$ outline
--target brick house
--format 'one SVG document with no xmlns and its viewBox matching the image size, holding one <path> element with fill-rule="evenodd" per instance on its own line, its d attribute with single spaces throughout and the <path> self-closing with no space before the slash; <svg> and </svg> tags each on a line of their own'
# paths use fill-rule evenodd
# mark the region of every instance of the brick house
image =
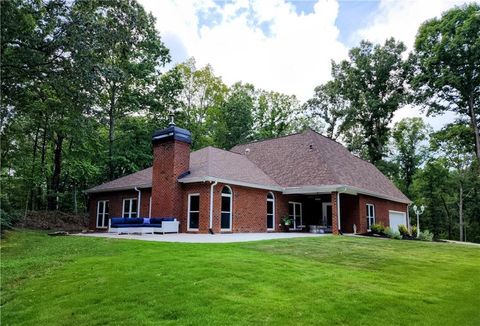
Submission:
<svg viewBox="0 0 480 326">
<path fill-rule="evenodd" d="M 106 230 L 109 217 L 176 217 L 180 222 L 180 232 L 279 232 L 282 217 L 289 216 L 293 221 L 291 228 L 295 230 L 313 230 L 337 233 L 366 232 L 374 222 L 395 228 L 401 224 L 408 225 L 408 205 L 411 201 L 400 191 L 373 165 L 353 155 L 342 145 L 311 130 L 287 136 L 235 146 L 230 151 L 209 147 L 190 152 L 191 137 L 190 132 L 172 124 L 165 129 L 155 132 L 152 138 L 153 146 L 153 167 L 122 177 L 87 190 L 89 197 L 90 227 L 96 230 Z"/>
</svg>

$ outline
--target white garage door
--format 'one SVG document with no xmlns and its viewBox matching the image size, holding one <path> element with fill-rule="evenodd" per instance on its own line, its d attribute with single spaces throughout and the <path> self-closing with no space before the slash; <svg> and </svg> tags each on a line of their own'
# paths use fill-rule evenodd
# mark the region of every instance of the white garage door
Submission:
<svg viewBox="0 0 480 326">
<path fill-rule="evenodd" d="M 389 218 L 390 228 L 395 231 L 398 231 L 398 226 L 401 225 L 407 225 L 406 220 L 406 213 L 402 212 L 396 212 L 390 211 L 389 214 Z"/>
</svg>

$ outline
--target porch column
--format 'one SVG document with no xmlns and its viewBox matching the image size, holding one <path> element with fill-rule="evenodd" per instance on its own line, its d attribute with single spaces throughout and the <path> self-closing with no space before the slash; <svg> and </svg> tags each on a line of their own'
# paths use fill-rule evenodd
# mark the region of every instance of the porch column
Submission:
<svg viewBox="0 0 480 326">
<path fill-rule="evenodd" d="M 338 219 L 337 196 L 337 192 L 333 192 L 331 193 L 332 213 L 332 232 L 334 235 L 338 235 L 339 234 L 338 229 L 339 231 Z"/>
</svg>

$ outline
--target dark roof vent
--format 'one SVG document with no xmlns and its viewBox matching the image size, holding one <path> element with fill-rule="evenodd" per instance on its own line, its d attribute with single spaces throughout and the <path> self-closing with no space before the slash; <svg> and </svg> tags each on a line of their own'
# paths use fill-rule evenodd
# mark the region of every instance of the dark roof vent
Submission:
<svg viewBox="0 0 480 326">
<path fill-rule="evenodd" d="M 155 131 L 152 137 L 152 143 L 162 143 L 168 141 L 174 140 L 181 141 L 186 143 L 191 144 L 191 135 L 190 131 L 186 130 L 187 129 L 180 128 L 174 125 L 170 125 L 167 128 L 160 130 Z"/>
</svg>

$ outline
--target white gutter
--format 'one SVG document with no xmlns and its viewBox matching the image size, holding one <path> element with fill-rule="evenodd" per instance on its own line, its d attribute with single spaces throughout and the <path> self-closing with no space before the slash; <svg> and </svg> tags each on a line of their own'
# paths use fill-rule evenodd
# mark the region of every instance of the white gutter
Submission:
<svg viewBox="0 0 480 326">
<path fill-rule="evenodd" d="M 136 187 L 133 189 L 138 192 L 138 196 L 137 209 L 137 217 L 140 217 L 141 213 L 140 215 L 141 201 L 141 190 L 140 190 Z"/>
<path fill-rule="evenodd" d="M 178 182 L 183 183 L 209 182 L 216 182 L 235 185 L 253 188 L 269 190 L 276 191 L 283 191 L 284 188 L 276 185 L 265 185 L 246 182 L 221 178 L 206 176 L 204 177 L 187 177 L 179 179 L 178 178 Z"/>
<path fill-rule="evenodd" d="M 213 205 L 214 201 L 213 200 L 213 196 L 214 186 L 218 184 L 218 181 L 215 181 L 211 183 L 210 192 L 210 203 L 209 220 L 209 229 L 212 229 L 213 227 Z"/>
</svg>

